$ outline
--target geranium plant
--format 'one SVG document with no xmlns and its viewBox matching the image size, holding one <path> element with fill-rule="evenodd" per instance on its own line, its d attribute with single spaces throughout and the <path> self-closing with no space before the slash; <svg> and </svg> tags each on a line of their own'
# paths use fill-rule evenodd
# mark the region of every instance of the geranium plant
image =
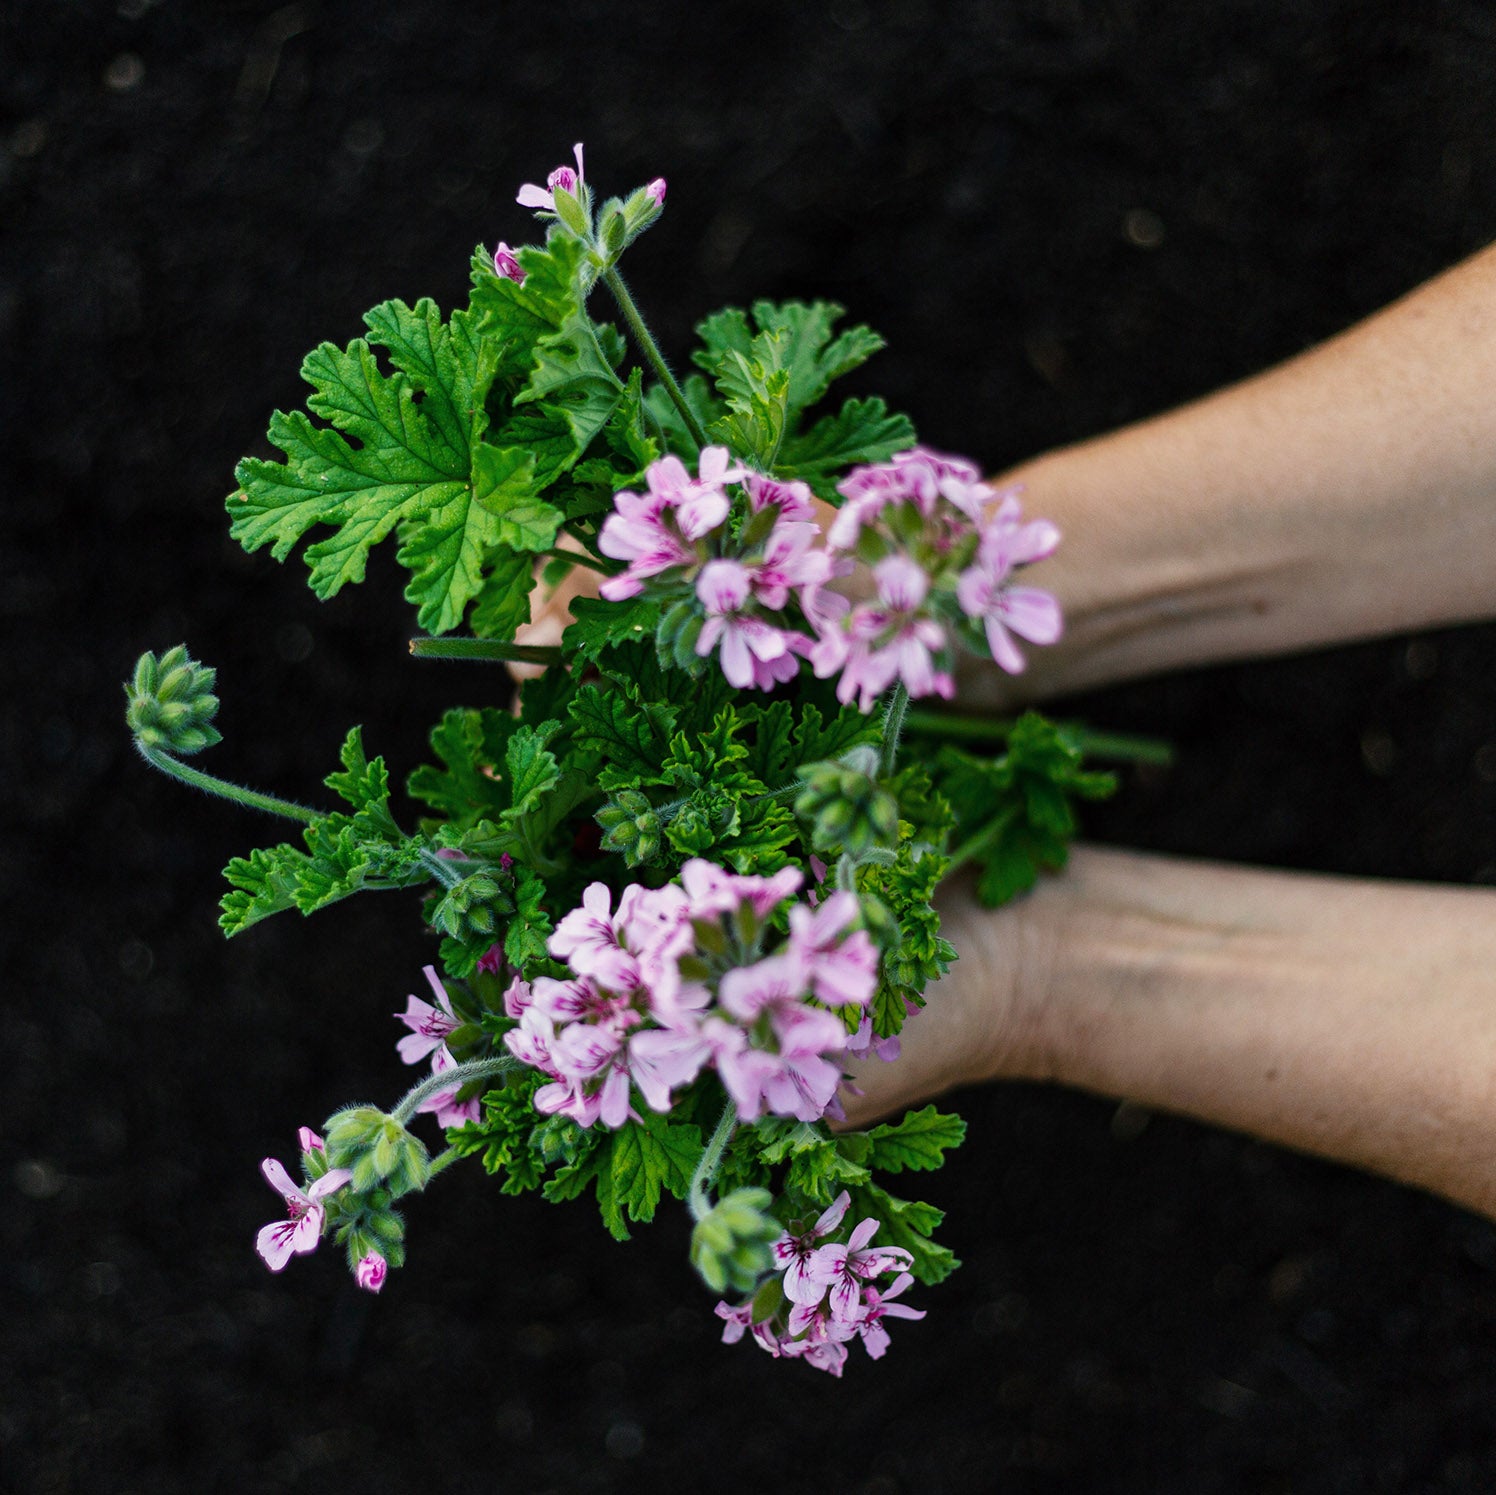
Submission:
<svg viewBox="0 0 1496 1495">
<path fill-rule="evenodd" d="M 941 1211 L 888 1192 L 885 1176 L 939 1167 L 964 1123 L 929 1106 L 867 1131 L 833 1130 L 849 1056 L 896 1058 L 901 1029 L 954 958 L 931 900 L 955 868 L 975 862 L 982 897 L 998 904 L 1064 861 L 1077 799 L 1107 792 L 1109 778 L 1082 768 L 1082 735 L 1033 715 L 981 729 L 1003 749 L 989 758 L 911 734 L 910 698 L 952 696 L 954 651 L 965 648 L 1021 671 L 1020 640 L 1043 645 L 1061 631 L 1054 598 L 1019 579 L 1060 537 L 967 462 L 917 447 L 910 422 L 873 397 L 826 405 L 829 387 L 883 345 L 866 327 L 836 331 L 836 305 L 762 302 L 703 320 L 691 378 L 676 382 L 619 274 L 619 259 L 663 211 L 665 181 L 598 203 L 578 145 L 572 165 L 518 193 L 546 227 L 543 244 L 475 252 L 469 305 L 445 318 L 430 300 L 374 307 L 363 339 L 318 347 L 303 364 L 309 410 L 273 415 L 269 435 L 284 460 L 244 460 L 228 503 L 234 537 L 283 560 L 307 534 L 311 586 L 323 598 L 362 578 L 369 549 L 394 533 L 420 626 L 414 655 L 548 665 L 516 693 L 475 672 L 472 689 L 493 703 L 447 711 L 407 786 L 425 816 L 396 819 L 386 767 L 351 730 L 327 786 L 345 808 L 319 811 L 226 784 L 181 761 L 216 742 L 214 674 L 179 648 L 142 658 L 128 687 L 128 718 L 141 754 L 169 774 L 301 823 L 301 838 L 231 861 L 221 923 L 231 936 L 284 909 L 307 914 L 359 891 L 412 892 L 438 947 L 400 1018 L 399 1060 L 430 1071 L 390 1110 L 353 1106 L 300 1133 L 301 1184 L 275 1159 L 261 1165 L 287 1216 L 260 1231 L 257 1248 L 272 1271 L 333 1235 L 362 1287 L 377 1292 L 406 1253 L 401 1202 L 458 1159 L 476 1158 L 505 1192 L 594 1197 L 607 1230 L 623 1239 L 671 1194 L 693 1215 L 692 1264 L 719 1300 L 724 1334 L 840 1375 L 852 1341 L 881 1357 L 890 1319 L 923 1316 L 905 1295 L 957 1265 L 934 1237 Z M 515 643 L 535 592 L 580 565 L 600 574 L 554 649 Z M 590 309 L 599 285 L 610 292 L 633 343 Z M 446 1143 L 435 1155 L 413 1126 L 429 1112 Z"/>
</svg>

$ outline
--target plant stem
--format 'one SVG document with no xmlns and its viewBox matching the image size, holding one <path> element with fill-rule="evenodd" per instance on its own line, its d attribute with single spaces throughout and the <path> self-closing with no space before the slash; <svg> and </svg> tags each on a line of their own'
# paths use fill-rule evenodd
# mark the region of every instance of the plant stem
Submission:
<svg viewBox="0 0 1496 1495">
<path fill-rule="evenodd" d="M 611 564 L 595 557 L 584 551 L 564 550 L 557 547 L 539 553 L 544 556 L 581 565 L 605 575 L 615 574 L 615 567 Z"/>
<path fill-rule="evenodd" d="M 559 647 L 517 644 L 467 637 L 449 638 L 420 637 L 409 640 L 409 652 L 417 658 L 498 661 L 515 661 L 548 665 L 560 662 L 564 653 Z"/>
<path fill-rule="evenodd" d="M 519 1067 L 520 1061 L 512 1056 L 471 1061 L 433 1074 L 408 1092 L 390 1114 L 395 1121 L 403 1125 L 409 1121 L 423 1102 L 432 1096 L 448 1090 L 456 1090 L 471 1081 L 497 1075 Z"/>
<path fill-rule="evenodd" d="M 1167 767 L 1173 760 L 1173 747 L 1163 740 L 1139 735 L 1094 731 L 1079 725 L 1066 724 L 1063 729 L 1085 756 Z M 975 717 L 927 711 L 913 710 L 906 713 L 904 729 L 914 734 L 972 741 L 1003 741 L 1010 735 L 1015 725 L 1012 719 Z"/>
<path fill-rule="evenodd" d="M 735 1104 L 730 1097 L 726 1102 L 716 1127 L 692 1176 L 689 1195 L 689 1209 L 694 1221 L 699 1222 L 710 1212 L 712 1205 L 707 1192 L 719 1171 L 722 1155 L 736 1125 L 737 1115 Z"/>
<path fill-rule="evenodd" d="M 459 1155 L 457 1148 L 450 1146 L 431 1160 L 428 1180 L 449 1166 L 458 1159 Z"/>
<path fill-rule="evenodd" d="M 893 772 L 898 748 L 908 710 L 909 696 L 907 685 L 901 678 L 886 709 L 883 725 L 882 772 L 885 777 Z"/>
<path fill-rule="evenodd" d="M 1004 814 L 993 820 L 958 846 L 952 854 L 950 862 L 943 875 L 943 880 L 949 878 L 961 867 L 970 860 L 1009 825 L 1012 818 L 1011 814 Z"/>
<path fill-rule="evenodd" d="M 643 319 L 617 268 L 609 268 L 603 277 L 615 299 L 641 351 L 655 372 L 681 416 L 699 451 L 708 444 L 707 437 L 668 366 L 658 345 Z"/>
<path fill-rule="evenodd" d="M 321 818 L 320 812 L 299 804 L 245 788 L 188 766 L 161 750 L 146 745 L 136 738 L 135 746 L 146 762 L 165 774 L 187 784 L 228 800 L 303 823 L 309 823 Z"/>
</svg>

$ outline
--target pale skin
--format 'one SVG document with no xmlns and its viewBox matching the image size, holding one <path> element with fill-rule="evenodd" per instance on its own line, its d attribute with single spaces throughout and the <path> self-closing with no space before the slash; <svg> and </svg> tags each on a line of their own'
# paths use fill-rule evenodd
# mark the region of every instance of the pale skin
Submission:
<svg viewBox="0 0 1496 1495">
<path fill-rule="evenodd" d="M 1179 1113 L 1385 1174 L 1496 1218 L 1496 892 L 1257 871 L 1080 846 L 1066 871 L 1004 911 L 985 911 L 961 879 L 942 895 L 945 930 L 961 957 L 906 1028 L 899 1061 L 865 1063 L 844 1103 L 853 1125 L 959 1086 L 1003 1077 L 1049 1080 Z M 1311 353 L 1175 412 L 1030 462 L 1002 478 L 1025 483 L 1025 512 L 1054 520 L 1066 537 L 1057 555 L 1025 575 L 1060 597 L 1067 634 L 1016 680 L 975 659 L 957 677 L 961 709 L 975 712 L 1155 672 L 1496 616 L 1496 248 L 1486 250 Z M 558 635 L 565 597 L 533 626 L 535 642 Z"/>
</svg>

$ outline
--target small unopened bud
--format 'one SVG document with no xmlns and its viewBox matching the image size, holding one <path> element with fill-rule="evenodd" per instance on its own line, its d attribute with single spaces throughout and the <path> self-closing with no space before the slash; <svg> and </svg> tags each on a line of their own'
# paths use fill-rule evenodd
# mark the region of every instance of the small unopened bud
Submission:
<svg viewBox="0 0 1496 1495">
<path fill-rule="evenodd" d="M 875 847 L 891 847 L 898 842 L 898 805 L 892 795 L 880 788 L 860 760 L 854 763 L 845 760 L 813 764 L 801 769 L 806 786 L 795 802 L 795 814 L 812 823 L 812 843 L 820 849 L 859 856 Z"/>
<path fill-rule="evenodd" d="M 692 1263 L 711 1290 L 749 1292 L 773 1265 L 771 1244 L 782 1232 L 782 1227 L 766 1212 L 772 1198 L 766 1189 L 744 1187 L 722 1198 L 694 1227 L 690 1253 Z"/>
<path fill-rule="evenodd" d="M 518 284 L 523 284 L 526 273 L 520 265 L 514 251 L 502 240 L 495 248 L 492 255 L 494 272 L 499 276 L 510 280 Z"/>
<path fill-rule="evenodd" d="M 430 1176 L 430 1156 L 424 1144 L 404 1127 L 396 1118 L 373 1107 L 353 1107 L 336 1114 L 327 1122 L 327 1154 L 331 1166 L 350 1168 L 354 1193 L 362 1194 L 384 1183 L 393 1198 L 424 1187 Z"/>
<path fill-rule="evenodd" d="M 379 1293 L 384 1283 L 388 1269 L 387 1259 L 377 1251 L 370 1251 L 359 1260 L 354 1270 L 355 1281 L 358 1287 L 372 1293 Z"/>
<path fill-rule="evenodd" d="M 127 697 L 127 723 L 142 747 L 182 756 L 192 755 L 222 740 L 211 724 L 220 703 L 212 691 L 217 671 L 191 660 L 184 645 L 177 645 L 158 658 L 150 651 L 139 658 L 131 681 L 124 686 Z"/>
</svg>

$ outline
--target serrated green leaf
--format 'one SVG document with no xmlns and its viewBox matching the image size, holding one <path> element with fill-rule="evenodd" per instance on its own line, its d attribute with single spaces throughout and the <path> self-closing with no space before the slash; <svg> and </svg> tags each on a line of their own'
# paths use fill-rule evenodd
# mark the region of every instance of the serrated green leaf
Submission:
<svg viewBox="0 0 1496 1495">
<path fill-rule="evenodd" d="M 659 604 L 642 596 L 614 602 L 598 598 L 577 597 L 571 604 L 572 622 L 562 635 L 562 647 L 567 655 L 586 660 L 596 660 L 604 649 L 618 644 L 652 640 L 659 617 Z"/>
<path fill-rule="evenodd" d="M 535 453 L 523 448 L 502 448 L 480 442 L 473 454 L 473 493 L 477 504 L 496 519 L 495 536 L 496 543 L 515 551 L 536 552 L 552 548 L 563 517 L 561 510 L 537 495 Z"/>
<path fill-rule="evenodd" d="M 669 750 L 669 738 L 677 713 L 677 707 L 656 702 L 642 702 L 625 689 L 604 691 L 591 684 L 580 687 L 568 708 L 573 724 L 573 739 L 583 751 L 595 753 L 606 762 L 597 782 L 604 789 L 662 782 L 662 766 Z"/>
<path fill-rule="evenodd" d="M 525 815 L 539 807 L 543 799 L 555 786 L 560 776 L 560 770 L 556 759 L 546 746 L 561 730 L 561 723 L 552 722 L 539 729 L 523 725 L 510 739 L 506 748 L 506 761 L 512 804 L 502 817 L 506 821 Z"/>
<path fill-rule="evenodd" d="M 477 637 L 507 642 L 513 639 L 518 628 L 530 620 L 530 596 L 535 584 L 533 555 L 518 551 L 498 551 L 488 562 L 488 574 L 478 594 L 470 619 L 471 628 Z"/>
<path fill-rule="evenodd" d="M 700 1130 L 696 1125 L 676 1123 L 651 1111 L 645 1111 L 638 1122 L 628 1122 L 614 1133 L 610 1166 L 613 1198 L 631 1220 L 643 1223 L 652 1220 L 663 1191 L 683 1199 L 689 1190 L 690 1180 L 703 1152 Z"/>
<path fill-rule="evenodd" d="M 909 1270 L 922 1284 L 933 1286 L 944 1280 L 959 1266 L 959 1261 L 949 1249 L 934 1242 L 930 1237 L 944 1220 L 944 1212 L 928 1204 L 896 1198 L 873 1183 L 851 1188 L 850 1219 L 876 1217 L 880 1223 L 874 1239 L 879 1246 L 896 1246 L 910 1252 L 912 1260 Z"/>
<path fill-rule="evenodd" d="M 945 1150 L 959 1146 L 964 1138 L 967 1123 L 958 1116 L 939 1113 L 933 1104 L 919 1111 L 906 1113 L 899 1122 L 879 1124 L 869 1134 L 871 1141 L 870 1165 L 878 1171 L 897 1172 L 905 1169 L 924 1170 L 937 1169 L 943 1165 Z"/>
<path fill-rule="evenodd" d="M 882 398 L 848 399 L 837 414 L 825 416 L 806 431 L 788 436 L 781 447 L 775 469 L 777 476 L 804 481 L 821 497 L 831 502 L 839 502 L 835 484 L 851 465 L 885 462 L 895 452 L 910 448 L 917 438 L 913 424 L 904 415 L 889 413 Z"/>
</svg>

